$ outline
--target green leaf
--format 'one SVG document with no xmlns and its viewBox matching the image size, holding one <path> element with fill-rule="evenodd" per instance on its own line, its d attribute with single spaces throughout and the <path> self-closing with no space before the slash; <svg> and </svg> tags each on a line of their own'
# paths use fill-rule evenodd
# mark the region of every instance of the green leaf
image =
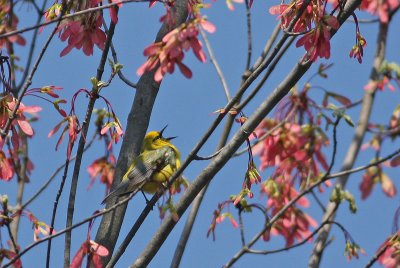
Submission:
<svg viewBox="0 0 400 268">
<path fill-rule="evenodd" d="M 343 118 L 345 119 L 346 123 L 352 127 L 354 127 L 354 124 L 350 116 L 346 114 L 343 114 Z"/>
</svg>

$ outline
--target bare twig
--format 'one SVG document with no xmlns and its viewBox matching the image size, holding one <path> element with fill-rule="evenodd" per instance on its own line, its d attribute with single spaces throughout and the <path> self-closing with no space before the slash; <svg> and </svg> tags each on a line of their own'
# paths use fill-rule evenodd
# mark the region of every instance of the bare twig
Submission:
<svg viewBox="0 0 400 268">
<path fill-rule="evenodd" d="M 85 118 L 82 125 L 81 134 L 78 145 L 77 153 L 77 157 L 75 163 L 71 182 L 71 186 L 68 204 L 66 227 L 67 228 L 72 225 L 74 211 L 75 205 L 75 199 L 77 188 L 81 164 L 84 150 L 91 117 L 98 94 L 99 88 L 97 87 L 92 87 L 90 98 L 86 112 Z M 96 77 L 97 81 L 101 81 L 103 75 L 104 69 L 112 38 L 113 38 L 115 26 L 114 22 L 110 21 L 110 25 L 109 29 L 107 33 L 107 38 L 103 52 L 97 69 L 97 73 Z M 67 232 L 65 238 L 64 261 L 64 267 L 67 268 L 70 266 L 70 259 L 71 237 L 72 236 L 71 232 Z"/>
<path fill-rule="evenodd" d="M 9 117 L 6 122 L 3 129 L 0 130 L 0 135 L 2 139 L 5 139 L 10 129 L 12 121 L 15 119 L 18 110 L 22 100 L 28 88 L 31 84 L 32 80 L 41 61 L 50 43 L 56 32 L 61 21 L 62 20 L 58 19 L 53 22 L 57 22 L 57 25 L 56 25 L 51 33 L 48 38 L 40 52 L 36 61 L 32 68 L 32 69 L 21 91 L 20 95 L 15 104 L 15 106 Z"/>
<path fill-rule="evenodd" d="M 296 248 L 304 244 L 317 234 L 320 229 L 327 224 L 332 224 L 332 222 L 328 220 L 324 222 L 320 224 L 321 225 L 305 238 L 301 241 L 291 246 L 285 247 L 280 249 L 272 250 L 262 250 L 246 249 L 246 253 L 254 254 L 258 254 L 265 255 L 277 253 L 285 251 L 288 251 L 294 248 Z"/>
<path fill-rule="evenodd" d="M 225 94 L 226 98 L 228 102 L 231 100 L 230 91 L 226 81 L 223 73 L 214 54 L 211 46 L 208 39 L 206 34 L 202 28 L 200 26 L 200 32 L 203 39 L 209 55 L 210 56 L 210 60 L 213 65 L 222 84 Z"/>
<path fill-rule="evenodd" d="M 200 192 L 193 201 L 191 210 L 190 211 L 183 230 L 177 245 L 173 258 L 171 262 L 171 268 L 178 268 L 186 248 L 186 246 L 199 210 L 201 204 L 209 185 L 208 183 Z M 217 147 L 218 154 L 226 143 L 234 121 L 232 116 L 227 118 L 228 119 L 224 127 L 224 130 L 221 136 Z"/>
<path fill-rule="evenodd" d="M 247 27 L 247 42 L 248 46 L 247 53 L 247 57 L 245 70 L 249 70 L 252 56 L 252 37 L 251 18 L 251 11 L 248 0 L 245 0 L 246 8 Z"/>
<path fill-rule="evenodd" d="M 40 28 L 36 28 L 33 33 L 33 34 L 29 51 L 28 56 L 27 62 L 19 85 L 14 89 L 12 89 L 16 91 L 13 93 L 17 96 L 20 89 L 25 82 L 26 77 L 27 78 L 33 57 L 33 53 L 35 49 L 37 37 L 38 37 L 38 32 Z M 45 9 L 47 4 L 47 0 L 44 0 L 42 6 L 40 10 L 38 10 L 38 16 L 36 24 L 39 24 L 42 18 Z M 32 4 L 37 8 L 38 8 L 35 2 L 32 0 Z"/>
<path fill-rule="evenodd" d="M 74 229 L 100 216 L 104 215 L 113 211 L 119 207 L 127 203 L 133 196 L 134 195 L 129 195 L 129 197 L 123 199 L 118 202 L 112 206 L 106 209 L 104 209 L 79 222 L 74 224 L 69 227 L 62 230 L 60 230 L 56 233 L 43 238 L 36 241 L 24 249 L 22 250 L 7 263 L 1 268 L 5 268 L 9 267 L 29 251 L 42 243 L 54 238 L 62 235 L 65 233 L 69 232 Z"/>
<path fill-rule="evenodd" d="M 277 23 L 277 24 L 274 29 L 266 43 L 264 48 L 261 54 L 249 71 L 251 72 L 258 68 L 264 61 L 267 56 L 271 50 L 273 45 L 275 42 L 280 32 L 280 23 Z"/>
<path fill-rule="evenodd" d="M 122 70 L 118 70 L 118 72 L 117 73 L 119 78 L 126 84 L 130 87 L 135 88 L 135 90 L 137 86 L 136 84 L 132 82 L 123 75 Z M 111 52 L 114 62 L 115 63 L 119 63 L 116 51 L 112 42 L 110 44 Z M 103 21 L 103 26 L 106 31 L 108 31 L 108 28 L 104 20 Z"/>
<path fill-rule="evenodd" d="M 221 150 L 220 148 L 219 150 L 218 150 L 214 153 L 213 154 L 208 156 L 203 156 L 205 157 L 201 156 L 195 155 L 193 159 L 196 160 L 209 160 L 213 158 L 219 154 Z"/>
<path fill-rule="evenodd" d="M 137 84 L 137 88 L 134 100 L 128 117 L 126 130 L 119 155 L 115 171 L 112 189 L 118 185 L 123 175 L 134 158 L 139 154 L 144 136 L 149 123 L 152 110 L 160 85 L 161 84 L 154 81 L 155 69 L 144 73 L 140 78 Z M 111 257 L 117 241 L 124 217 L 126 209 L 126 204 L 117 209 L 112 213 L 104 216 L 101 221 L 95 240 L 100 244 L 106 247 L 111 252 L 109 256 L 102 258 L 102 263 L 105 266 Z M 174 6 L 171 10 L 176 22 L 175 27 L 186 21 L 187 17 L 187 0 L 179 0 L 174 2 Z M 171 26 L 164 23 L 160 29 L 155 39 L 155 43 L 159 41 L 171 30 Z M 107 201 L 107 207 L 111 206 L 114 200 Z M 155 205 L 157 196 L 153 196 Z"/>
<path fill-rule="evenodd" d="M 179 201 L 175 207 L 178 216 L 181 216 L 196 196 L 203 188 L 227 162 L 232 155 L 254 130 L 259 123 L 272 109 L 290 90 L 311 66 L 311 62 L 305 63 L 298 63 L 289 73 L 282 83 L 272 92 L 268 98 L 264 100 L 258 108 L 233 137 L 220 153 L 203 171 L 192 183 Z M 132 267 L 142 267 L 147 266 L 176 224 L 176 223 L 170 214 L 164 221 L 141 255 L 137 259 Z M 181 167 L 170 180 L 172 181 L 178 177 L 191 161 L 191 159 L 198 151 L 224 116 L 224 114 L 220 114 L 201 140 L 192 151 L 187 159 L 183 162 Z M 264 61 L 254 72 L 253 71 L 242 85 L 236 96 L 231 100 L 234 104 L 242 95 L 241 91 L 246 89 L 267 65 Z M 353 12 L 360 3 L 360 0 L 347 1 L 348 5 L 339 16 L 340 25 Z M 231 108 L 231 101 L 225 108 L 228 110 Z M 333 30 L 332 36 L 336 33 Z"/>
<path fill-rule="evenodd" d="M 389 247 L 389 246 L 390 245 L 386 244 L 380 248 L 375 254 L 368 262 L 365 266 L 365 268 L 369 268 L 372 267 L 372 266 L 385 252 Z M 395 235 L 397 235 L 396 233 Z"/>
<path fill-rule="evenodd" d="M 378 160 L 372 162 L 366 165 L 355 168 L 342 171 L 335 173 L 332 174 L 328 176 L 328 179 L 341 177 L 350 175 L 350 174 L 362 171 L 367 169 L 373 166 L 376 166 L 388 160 L 389 160 L 400 153 L 400 149 L 398 149 L 393 152 L 385 157 Z"/>
<path fill-rule="evenodd" d="M 21 134 L 22 145 L 20 149 L 21 157 L 19 161 L 20 163 L 15 171 L 18 175 L 18 187 L 16 201 L 16 205 L 15 207 L 16 211 L 20 211 L 22 204 L 23 197 L 25 185 L 28 179 L 26 176 L 28 161 L 29 161 L 28 156 L 28 143 L 27 138 L 25 134 Z M 14 219 L 13 220 L 11 227 L 11 231 L 15 240 L 18 241 L 18 233 L 20 218 L 20 213 L 17 213 Z"/>
<path fill-rule="evenodd" d="M 68 174 L 68 169 L 70 161 L 69 159 L 66 159 L 64 166 L 64 173 L 57 193 L 56 198 L 54 202 L 49 231 L 49 235 L 52 235 L 54 230 L 54 225 L 58 206 L 59 200 L 63 191 L 65 182 Z M 50 238 L 48 241 L 46 257 L 46 268 L 50 268 L 50 263 L 51 249 L 52 241 Z"/>
<path fill-rule="evenodd" d="M 333 168 L 335 162 L 337 146 L 337 127 L 341 118 L 339 116 L 334 124 L 333 133 L 333 150 L 331 159 L 330 164 L 326 172 L 319 181 L 313 184 L 301 192 L 286 204 L 284 205 L 282 209 L 277 212 L 268 222 L 261 231 L 256 234 L 248 244 L 243 247 L 223 266 L 225 267 L 230 267 L 246 253 L 262 236 L 277 220 L 281 218 L 284 213 L 302 197 L 311 192 L 314 188 L 319 186 L 327 180 L 332 168 Z"/>
<path fill-rule="evenodd" d="M 66 164 L 67 163 L 64 163 L 57 168 L 49 178 L 35 194 L 27 201 L 21 206 L 21 211 L 23 210 L 33 202 L 48 186 L 52 181 L 58 174 L 60 172 L 63 170 Z M 93 143 L 97 135 L 97 133 L 95 133 L 90 141 L 85 148 L 84 152 L 85 151 L 90 148 L 90 147 Z M 71 156 L 70 162 L 74 161 L 76 159 L 76 155 L 72 157 Z"/>
<path fill-rule="evenodd" d="M 96 7 L 90 8 L 70 14 L 64 15 L 57 18 L 40 24 L 36 24 L 32 26 L 21 29 L 14 31 L 8 32 L 0 35 L 0 39 L 2 39 L 10 36 L 15 35 L 29 31 L 45 26 L 55 23 L 57 23 L 61 20 L 73 18 L 77 16 L 80 16 L 85 14 L 102 10 L 117 6 L 118 5 L 122 3 L 133 3 L 148 2 L 148 0 L 120 0 L 122 1 L 115 2 L 108 4 Z"/>
<path fill-rule="evenodd" d="M 283 56 L 289 48 L 294 40 L 295 40 L 295 37 L 291 37 L 289 40 L 277 54 L 271 63 L 268 67 L 266 72 L 262 78 L 258 83 L 256 86 L 250 93 L 236 108 L 239 112 L 240 111 L 254 98 L 256 94 L 260 91 L 264 84 L 270 76 L 277 65 L 280 61 Z M 284 35 L 284 37 L 280 40 L 286 39 L 288 35 Z M 270 58 L 266 59 L 269 60 Z"/>
<path fill-rule="evenodd" d="M 356 128 L 352 143 L 350 145 L 344 161 L 342 165 L 342 171 L 346 171 L 352 168 L 355 162 L 367 128 L 374 100 L 375 91 L 369 91 L 365 93 L 360 113 L 360 118 Z M 381 24 L 377 40 L 377 48 L 373 67 L 371 72 L 370 79 L 372 82 L 378 78 L 379 69 L 384 59 L 388 26 L 387 24 Z M 326 241 L 330 231 L 330 225 L 326 225 L 320 232 L 316 240 L 312 254 L 309 261 L 309 267 L 319 267 Z M 328 202 L 323 219 L 340 205 L 339 203 Z M 346 184 L 349 173 L 342 175 L 337 182 L 340 188 L 343 188 Z M 334 213 L 332 217 L 336 217 Z"/>
</svg>

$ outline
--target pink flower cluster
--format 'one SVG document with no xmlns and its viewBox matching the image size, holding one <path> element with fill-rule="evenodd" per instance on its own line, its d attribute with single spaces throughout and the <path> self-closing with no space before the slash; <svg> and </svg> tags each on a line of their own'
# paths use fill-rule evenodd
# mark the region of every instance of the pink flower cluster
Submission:
<svg viewBox="0 0 400 268">
<path fill-rule="evenodd" d="M 272 216 L 279 212 L 288 202 L 298 195 L 295 186 L 298 177 L 298 182 L 303 188 L 319 180 L 321 174 L 320 167 L 327 171 L 328 167 L 325 158 L 321 151 L 322 147 L 328 145 L 329 141 L 322 135 L 318 134 L 315 128 L 308 125 L 301 126 L 294 123 L 286 123 L 275 130 L 254 148 L 254 152 L 260 154 L 261 170 L 271 166 L 276 168 L 271 178 L 262 184 L 261 191 L 268 195 L 267 207 Z M 287 246 L 293 245 L 295 239 L 300 240 L 304 239 L 311 233 L 309 229 L 317 226 L 316 222 L 307 214 L 297 207 L 291 206 L 284 214 L 264 235 L 264 240 L 269 240 L 270 234 L 277 235 L 281 235 L 285 238 Z M 256 130 L 257 136 L 261 137 L 269 130 L 277 126 L 278 123 L 274 120 L 269 120 L 265 119 Z M 306 198 L 302 196 L 296 204 L 306 208 L 309 204 Z M 329 186 L 329 182 L 324 183 Z"/>
<path fill-rule="evenodd" d="M 400 266 L 400 250 L 399 252 L 400 246 L 400 233 L 398 232 L 389 238 L 379 247 L 378 252 L 384 247 L 386 247 L 386 248 L 383 254 L 379 257 L 378 262 L 383 266 L 386 268 L 395 268 Z"/>
<path fill-rule="evenodd" d="M 82 48 L 83 52 L 88 56 L 93 54 L 93 50 L 94 44 L 102 50 L 104 49 L 106 39 L 106 35 L 101 28 L 102 24 L 102 17 L 100 13 L 92 13 L 79 20 L 75 20 L 64 23 L 59 27 L 62 28 L 60 38 L 63 42 L 64 41 L 68 40 L 68 45 L 64 48 L 60 54 L 60 56 L 64 56 L 70 52 L 74 48 L 78 49 L 78 50 Z"/>
<path fill-rule="evenodd" d="M 255 146 L 254 153 L 259 154 L 261 162 L 260 168 L 264 169 L 268 167 L 276 167 L 275 177 L 283 176 L 284 179 L 290 181 L 293 175 L 298 176 L 302 181 L 310 177 L 318 177 L 320 174 L 320 166 L 327 171 L 328 166 L 321 150 L 323 146 L 327 146 L 330 142 L 326 137 L 319 134 L 316 128 L 308 125 L 301 126 L 294 123 L 285 123 L 274 131 L 261 142 Z M 258 127 L 255 131 L 258 137 L 262 137 L 266 132 L 279 124 L 274 120 L 265 119 Z"/>
<path fill-rule="evenodd" d="M 319 58 L 324 58 L 328 59 L 330 56 L 330 41 L 331 35 L 330 31 L 338 29 L 340 25 L 336 17 L 326 14 L 326 10 L 325 0 L 315 0 L 309 1 L 301 0 L 297 0 L 290 4 L 283 4 L 271 7 L 268 11 L 273 15 L 278 15 L 278 18 L 281 19 L 281 27 L 286 30 L 288 27 L 306 4 L 305 9 L 294 25 L 291 31 L 295 33 L 305 33 L 296 43 L 296 47 L 304 46 L 306 51 L 305 60 L 315 61 Z"/>
<path fill-rule="evenodd" d="M 2 0 L 0 0 L 0 21 L 2 22 L 0 26 L 0 34 L 3 34 L 14 31 L 18 28 L 17 27 L 19 21 L 17 16 L 13 13 L 10 15 L 12 16 L 11 23 L 8 23 L 9 19 L 8 19 L 10 11 L 10 1 Z M 10 53 L 9 49 L 9 44 L 12 43 L 16 43 L 16 44 L 24 46 L 26 43 L 25 39 L 21 36 L 21 35 L 17 34 L 16 35 L 12 35 L 8 37 L 0 39 L 0 49 L 3 48 L 7 48 L 8 52 Z"/>
<path fill-rule="evenodd" d="M 38 106 L 26 106 L 21 103 L 16 111 L 15 118 L 11 123 L 10 129 L 11 133 L 11 142 L 13 146 L 13 150 L 9 152 L 10 158 L 7 158 L 5 152 L 4 154 L 3 148 L 5 141 L 4 139 L 0 138 L 0 179 L 8 181 L 13 177 L 15 171 L 11 165 L 11 157 L 17 157 L 21 142 L 21 136 L 20 131 L 29 137 L 33 136 L 34 134 L 33 128 L 32 128 L 26 115 L 30 114 L 29 115 L 33 117 L 37 117 L 37 112 L 41 111 L 42 108 Z M 16 107 L 17 99 L 8 94 L 0 99 L 0 128 L 4 129 L 5 126 L 10 117 L 12 118 L 12 113 Z M 30 169 L 34 167 L 31 162 L 30 164 Z"/>
<path fill-rule="evenodd" d="M 69 19 L 64 19 L 61 23 L 58 29 L 60 33 L 60 40 L 68 42 L 68 45 L 61 51 L 60 56 L 64 56 L 70 52 L 74 48 L 83 50 L 84 54 L 88 56 L 93 54 L 94 45 L 103 50 L 105 46 L 106 36 L 105 32 L 101 29 L 103 18 L 101 11 L 99 11 L 86 13 Z M 64 14 L 69 14 L 91 8 L 96 7 L 103 2 L 100 0 L 89 0 L 84 2 L 80 1 L 73 2 L 69 9 L 64 12 Z M 57 18 L 62 12 L 62 5 L 56 2 L 46 11 L 45 16 L 46 22 Z M 114 7 L 109 9 L 110 11 L 111 20 L 116 24 L 118 20 L 116 9 Z M 119 2 L 115 0 L 109 0 L 112 2 Z M 118 4 L 120 7 L 122 4 Z"/>
<path fill-rule="evenodd" d="M 267 230 L 263 235 L 263 240 L 269 241 L 271 235 L 281 235 L 286 241 L 286 247 L 293 245 L 295 240 L 301 241 L 308 237 L 311 234 L 310 227 L 316 228 L 318 226 L 315 220 L 300 209 L 292 205 L 272 226 L 271 229 Z M 289 201 L 298 195 L 297 191 L 289 184 L 285 182 L 281 179 L 277 180 L 268 180 L 263 185 L 262 191 L 268 195 L 267 207 L 272 216 L 279 212 Z M 297 203 L 297 205 L 304 207 L 309 207 L 309 202 L 305 197 L 301 197 Z"/>
<path fill-rule="evenodd" d="M 107 158 L 108 157 L 103 157 L 96 159 L 87 169 L 87 173 L 88 171 L 90 178 L 91 176 L 91 181 L 88 187 L 89 190 L 91 186 L 92 186 L 98 176 L 99 178 L 101 183 L 105 184 L 107 192 L 110 190 L 113 181 L 115 169 L 116 160 L 114 156 L 112 154 Z"/>
<path fill-rule="evenodd" d="M 190 78 L 192 77 L 192 71 L 182 62 L 184 58 L 184 53 L 190 49 L 192 49 L 196 57 L 202 62 L 206 62 L 206 57 L 202 49 L 202 45 L 198 38 L 199 31 L 198 27 L 201 26 L 205 30 L 211 33 L 215 31 L 215 26 L 203 18 L 196 18 L 184 24 L 168 33 L 160 42 L 153 43 L 144 50 L 144 55 L 149 57 L 147 61 L 137 69 L 137 74 L 141 75 L 145 72 L 150 71 L 156 68 L 154 79 L 157 82 L 161 82 L 166 73 L 173 73 L 175 69 L 176 64 L 185 77 Z"/>
<path fill-rule="evenodd" d="M 388 23 L 389 19 L 389 12 L 397 8 L 400 4 L 398 0 L 364 0 L 361 2 L 360 9 L 365 10 L 370 13 L 379 16 L 381 22 L 386 23 Z"/>
</svg>

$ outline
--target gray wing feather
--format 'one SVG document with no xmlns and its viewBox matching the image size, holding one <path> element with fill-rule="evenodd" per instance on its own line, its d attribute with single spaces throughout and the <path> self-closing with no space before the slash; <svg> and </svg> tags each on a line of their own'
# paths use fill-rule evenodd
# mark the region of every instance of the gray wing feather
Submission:
<svg viewBox="0 0 400 268">
<path fill-rule="evenodd" d="M 146 161 L 137 161 L 134 168 L 130 172 L 125 174 L 121 182 L 116 189 L 107 195 L 102 202 L 102 204 L 106 203 L 109 199 L 119 196 L 131 193 L 137 189 L 139 189 L 151 178 L 154 173 L 163 169 L 166 165 L 170 164 L 175 167 L 176 163 L 175 158 L 175 153 L 173 149 L 167 145 L 156 150 L 149 151 L 143 152 L 139 157 Z"/>
</svg>

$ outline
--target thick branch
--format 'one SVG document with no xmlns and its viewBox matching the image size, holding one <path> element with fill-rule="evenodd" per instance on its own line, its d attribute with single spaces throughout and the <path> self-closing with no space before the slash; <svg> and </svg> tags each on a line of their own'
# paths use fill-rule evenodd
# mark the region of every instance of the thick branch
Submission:
<svg viewBox="0 0 400 268">
<path fill-rule="evenodd" d="M 175 207 L 178 216 L 181 216 L 192 202 L 197 195 L 203 188 L 227 162 L 235 151 L 240 147 L 249 135 L 273 108 L 290 90 L 295 84 L 310 67 L 311 63 L 304 64 L 299 63 L 292 70 L 287 77 L 257 109 L 253 114 L 233 137 L 220 153 L 215 158 L 193 182 L 186 191 Z M 136 260 L 132 267 L 146 267 L 150 262 L 157 252 L 176 224 L 177 222 L 169 215 L 164 221 L 159 229 L 140 256 Z"/>
<path fill-rule="evenodd" d="M 353 167 L 358 155 L 368 124 L 373 104 L 375 92 L 373 91 L 367 91 L 364 96 L 360 113 L 360 117 L 355 132 L 352 142 L 350 145 L 341 169 L 343 171 L 347 171 Z M 370 80 L 372 81 L 377 80 L 379 75 L 378 71 L 384 59 L 385 54 L 388 25 L 386 24 L 381 24 L 377 40 L 377 48 L 373 68 L 370 75 Z M 325 225 L 320 231 L 311 256 L 309 262 L 309 267 L 319 267 L 325 246 L 332 225 Z M 339 203 L 335 203 L 329 202 L 323 217 L 324 222 L 330 214 L 334 220 L 336 213 L 331 213 L 337 210 Z M 342 188 L 344 188 L 350 174 L 346 173 L 338 179 L 337 184 Z"/>
<path fill-rule="evenodd" d="M 160 85 L 153 80 L 155 70 L 142 75 L 137 84 L 136 94 L 128 118 L 126 130 L 120 153 L 118 159 L 112 189 L 118 185 L 123 175 L 134 158 L 140 151 L 141 144 L 148 126 L 152 110 Z M 102 259 L 103 264 L 107 264 L 114 250 L 125 214 L 126 209 L 126 205 L 120 207 L 111 213 L 103 217 L 96 236 L 96 242 L 104 246 L 109 250 L 110 254 L 106 257 Z M 187 0 L 177 0 L 174 6 L 174 10 L 176 19 L 176 26 L 186 21 L 187 17 Z M 156 42 L 160 41 L 171 29 L 164 24 L 159 31 L 156 38 Z M 113 205 L 108 201 L 107 208 Z"/>
<path fill-rule="evenodd" d="M 227 162 L 233 154 L 253 131 L 261 121 L 290 90 L 311 66 L 311 62 L 304 64 L 298 63 L 292 70 L 285 79 L 257 109 L 249 119 L 245 123 L 224 148 L 193 182 L 176 205 L 176 212 L 180 217 L 183 214 L 194 199 L 201 190 Z M 176 224 L 176 222 L 170 214 L 164 221 L 145 249 L 131 267 L 146 267 L 158 251 Z M 340 14 L 339 19 L 341 25 L 356 8 L 360 4 L 360 0 L 348 1 L 344 11 Z M 250 78 L 244 84 L 248 83 Z"/>
</svg>

